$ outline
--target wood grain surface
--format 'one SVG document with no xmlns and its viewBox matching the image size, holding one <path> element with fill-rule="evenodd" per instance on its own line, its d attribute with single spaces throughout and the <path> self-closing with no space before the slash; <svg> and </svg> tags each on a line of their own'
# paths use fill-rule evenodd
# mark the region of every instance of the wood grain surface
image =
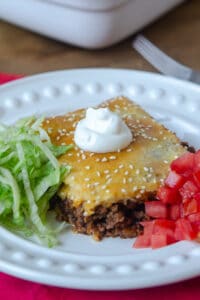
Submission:
<svg viewBox="0 0 200 300">
<path fill-rule="evenodd" d="M 17 73 L 26 75 L 53 70 L 84 67 L 103 67 L 126 68 L 155 71 L 144 59 L 131 48 L 131 43 L 133 36 L 116 45 L 106 49 L 100 50 L 85 50 L 52 40 L 31 32 L 14 26 L 0 20 L 0 72 Z M 200 0 L 189 0 L 146 28 L 142 32 L 163 50 L 176 59 L 192 67 L 200 70 Z"/>
</svg>

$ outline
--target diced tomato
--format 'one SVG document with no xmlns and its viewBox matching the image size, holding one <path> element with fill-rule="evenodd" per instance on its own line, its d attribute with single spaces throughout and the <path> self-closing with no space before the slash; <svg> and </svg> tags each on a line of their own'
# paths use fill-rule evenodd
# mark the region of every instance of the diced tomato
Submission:
<svg viewBox="0 0 200 300">
<path fill-rule="evenodd" d="M 196 200 L 193 198 L 189 200 L 184 203 L 183 206 L 184 216 L 187 216 L 191 214 L 197 213 L 199 209 L 198 208 L 198 204 L 197 200 Z"/>
<path fill-rule="evenodd" d="M 141 235 L 137 237 L 133 245 L 134 248 L 145 248 L 151 246 L 151 235 Z"/>
<path fill-rule="evenodd" d="M 174 234 L 175 238 L 177 241 L 186 240 L 193 240 L 196 236 L 197 235 L 194 229 L 193 229 L 191 224 L 187 219 L 181 218 L 176 221 L 175 233 Z"/>
<path fill-rule="evenodd" d="M 147 201 L 149 202 L 145 202 L 145 211 L 148 216 L 155 218 L 167 218 L 168 212 L 168 210 L 166 204 L 165 204 L 160 201 Z"/>
<path fill-rule="evenodd" d="M 153 234 L 158 234 L 165 235 L 167 238 L 167 244 L 170 244 L 176 241 L 174 236 L 175 222 L 171 220 L 161 219 L 157 219 L 159 220 L 155 220 L 153 230 Z"/>
<path fill-rule="evenodd" d="M 162 231 L 162 233 L 164 229 L 172 229 L 172 231 L 175 227 L 175 222 L 171 220 L 163 219 L 157 219 L 159 220 L 154 220 L 153 233 L 160 232 Z"/>
<path fill-rule="evenodd" d="M 195 153 L 194 160 L 194 172 L 197 173 L 200 171 L 200 150 L 199 150 Z"/>
<path fill-rule="evenodd" d="M 181 200 L 180 196 L 177 190 L 169 188 L 170 187 L 165 186 L 161 186 L 158 191 L 157 196 L 159 200 L 166 204 L 170 204 L 179 203 Z"/>
<path fill-rule="evenodd" d="M 200 171 L 193 173 L 193 177 L 194 181 L 197 185 L 198 186 L 200 186 Z"/>
<path fill-rule="evenodd" d="M 143 248 L 150 247 L 151 245 L 151 236 L 153 231 L 154 221 L 144 221 L 140 223 L 143 227 L 143 235 L 138 236 L 135 241 L 133 245 L 134 248 Z"/>
<path fill-rule="evenodd" d="M 197 213 L 188 215 L 187 218 L 191 223 L 196 222 L 200 222 L 200 212 Z"/>
<path fill-rule="evenodd" d="M 195 154 L 193 153 L 187 152 L 175 160 L 171 163 L 171 169 L 179 174 L 187 177 L 192 174 L 194 166 L 194 158 Z"/>
<path fill-rule="evenodd" d="M 197 234 L 199 238 L 200 228 L 200 221 L 196 222 L 191 223 L 193 229 Z"/>
<path fill-rule="evenodd" d="M 183 202 L 185 202 L 185 200 L 189 200 L 189 199 L 193 198 L 193 196 L 197 193 L 198 193 L 199 190 L 197 186 L 192 180 L 189 180 L 185 182 L 183 186 L 179 189 L 179 191 L 183 199 Z"/>
<path fill-rule="evenodd" d="M 200 203 L 200 192 L 197 193 L 193 196 L 195 200 L 199 203 Z"/>
<path fill-rule="evenodd" d="M 143 229 L 144 235 L 151 235 L 153 233 L 154 221 L 144 221 L 139 223 L 143 226 Z"/>
<path fill-rule="evenodd" d="M 196 153 L 186 153 L 176 160 L 171 163 L 171 170 L 167 178 L 166 178 L 164 186 L 160 187 L 157 193 L 157 197 L 158 201 L 149 201 L 145 203 L 145 209 L 146 215 L 155 219 L 150 221 L 141 222 L 141 224 L 144 228 L 144 234 L 136 239 L 134 247 L 138 248 L 145 247 L 159 248 L 181 240 L 192 240 L 200 236 L 200 150 Z"/>
<path fill-rule="evenodd" d="M 184 184 L 185 180 L 186 179 L 182 176 L 178 174 L 174 171 L 170 171 L 170 172 L 165 181 L 165 183 L 168 187 L 178 189 Z"/>
<path fill-rule="evenodd" d="M 178 220 L 176 219 L 180 218 L 181 214 L 181 209 L 180 204 L 172 204 L 174 205 L 170 205 L 169 208 L 169 218 L 172 220 Z"/>
<path fill-rule="evenodd" d="M 152 234 L 151 239 L 151 245 L 152 249 L 155 249 L 160 248 L 164 246 L 168 245 L 168 239 L 167 235 L 163 234 Z"/>
</svg>

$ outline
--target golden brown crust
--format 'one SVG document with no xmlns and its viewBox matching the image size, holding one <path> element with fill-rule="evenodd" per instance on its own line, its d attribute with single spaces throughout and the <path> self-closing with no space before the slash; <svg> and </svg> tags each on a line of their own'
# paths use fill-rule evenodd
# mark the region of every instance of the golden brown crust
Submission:
<svg viewBox="0 0 200 300">
<path fill-rule="evenodd" d="M 60 163 L 67 163 L 72 166 L 72 170 L 69 176 L 66 177 L 65 184 L 59 192 L 59 196 L 63 199 L 70 199 L 75 207 L 83 206 L 86 215 L 91 215 L 94 211 L 96 206 L 101 205 L 107 207 L 123 199 L 147 199 L 149 194 L 156 191 L 162 181 L 166 176 L 168 171 L 170 162 L 187 150 L 180 144 L 179 138 L 163 126 L 159 124 L 139 106 L 124 97 L 120 97 L 106 102 L 100 106 L 107 106 L 111 110 L 116 112 L 121 116 L 132 131 L 133 135 L 133 142 L 125 149 L 119 152 L 100 154 L 85 152 L 79 149 L 75 146 L 73 150 L 60 157 Z M 75 144 L 73 139 L 75 127 L 78 121 L 83 118 L 85 114 L 85 110 L 79 110 L 66 115 L 50 118 L 45 121 L 44 126 L 49 132 L 53 143 L 58 144 Z"/>
</svg>

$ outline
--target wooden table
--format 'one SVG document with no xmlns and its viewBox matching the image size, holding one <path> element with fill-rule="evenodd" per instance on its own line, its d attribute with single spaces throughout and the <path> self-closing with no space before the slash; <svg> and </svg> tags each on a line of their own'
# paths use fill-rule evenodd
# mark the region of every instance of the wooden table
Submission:
<svg viewBox="0 0 200 300">
<path fill-rule="evenodd" d="M 8 24 L 4 22 L 0 22 L 0 72 L 6 72 L 24 74 L 31 74 L 53 70 L 82 67 L 109 67 L 139 69 L 153 71 L 155 70 L 131 48 L 131 37 L 116 45 L 103 50 L 87 50 L 78 48 L 58 42 L 16 27 Z M 192 67 L 200 70 L 200 0 L 191 0 L 186 2 L 154 23 L 143 30 L 143 33 L 165 51 L 176 59 Z"/>
</svg>

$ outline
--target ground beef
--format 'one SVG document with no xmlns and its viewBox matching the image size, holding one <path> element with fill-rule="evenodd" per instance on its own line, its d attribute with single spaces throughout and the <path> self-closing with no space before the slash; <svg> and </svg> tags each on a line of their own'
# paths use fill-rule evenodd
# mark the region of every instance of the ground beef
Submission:
<svg viewBox="0 0 200 300">
<path fill-rule="evenodd" d="M 113 237 L 130 238 L 134 237 L 138 235 L 142 232 L 142 227 L 139 222 L 147 219 L 144 212 L 144 206 L 143 202 L 139 202 L 133 199 L 131 200 L 124 200 L 113 204 L 107 208 L 101 205 L 97 206 L 94 213 L 89 216 L 84 216 L 84 211 L 82 205 L 76 208 L 72 206 L 72 201 L 68 200 L 69 199 L 63 201 L 59 197 L 55 197 L 51 203 L 52 207 L 56 210 L 58 219 L 61 221 L 69 222 L 72 226 L 74 231 L 88 235 L 92 235 L 95 240 L 100 240 L 104 237 Z"/>
</svg>

